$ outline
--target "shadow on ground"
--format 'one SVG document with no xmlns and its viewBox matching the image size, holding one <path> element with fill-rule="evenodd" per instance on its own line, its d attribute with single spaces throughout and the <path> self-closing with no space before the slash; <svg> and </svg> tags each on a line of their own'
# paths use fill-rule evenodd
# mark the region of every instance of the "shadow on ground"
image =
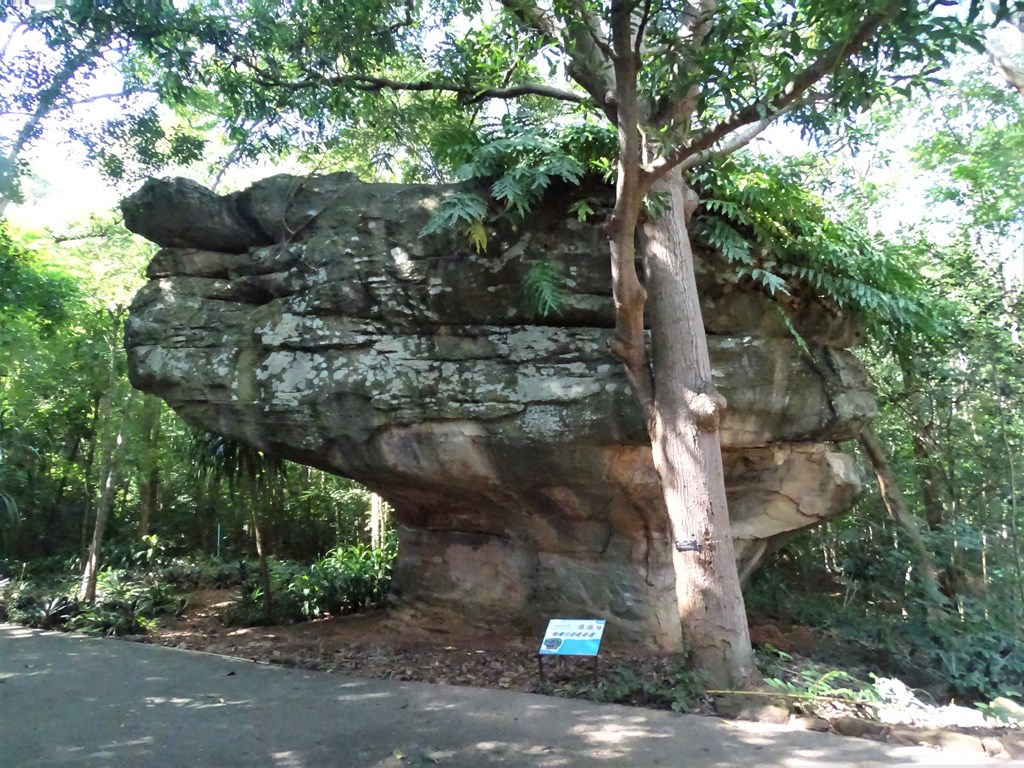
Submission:
<svg viewBox="0 0 1024 768">
<path fill-rule="evenodd" d="M 564 766 L 684 766 L 957 765 L 990 763 L 987 757 L 896 746 L 756 724 L 491 690 L 352 679 L 325 673 L 280 668 L 205 654 L 0 625 L 0 763 L 6 766 L 122 766 L 162 768 L 177 766 L 278 766 L 282 768 L 398 768 L 402 766 L 553 768 Z"/>
</svg>

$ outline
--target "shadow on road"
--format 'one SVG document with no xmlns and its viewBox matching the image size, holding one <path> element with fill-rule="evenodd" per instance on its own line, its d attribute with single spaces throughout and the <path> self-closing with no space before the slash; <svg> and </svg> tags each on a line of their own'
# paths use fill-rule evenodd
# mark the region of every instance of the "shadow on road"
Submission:
<svg viewBox="0 0 1024 768">
<path fill-rule="evenodd" d="M 0 763 L 15 768 L 34 766 L 122 766 L 164 768 L 175 766 L 278 766 L 282 768 L 439 766 L 443 768 L 491 766 L 554 768 L 562 766 L 679 766 L 964 765 L 964 756 L 768 726 L 501 691 L 352 679 L 326 673 L 272 667 L 234 659 L 132 643 L 0 626 Z"/>
</svg>

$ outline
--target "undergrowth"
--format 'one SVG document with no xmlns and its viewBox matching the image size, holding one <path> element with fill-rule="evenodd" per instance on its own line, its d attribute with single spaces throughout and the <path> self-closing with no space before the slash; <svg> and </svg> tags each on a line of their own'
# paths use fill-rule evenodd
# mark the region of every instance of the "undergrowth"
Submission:
<svg viewBox="0 0 1024 768">
<path fill-rule="evenodd" d="M 887 699 L 885 695 L 890 681 L 871 675 L 880 685 L 862 680 L 845 670 L 825 665 L 812 663 L 796 664 L 792 656 L 767 644 L 756 653 L 756 661 L 766 686 L 786 698 L 793 705 L 806 712 L 821 715 L 825 714 L 823 708 L 847 707 L 859 711 L 872 712 Z"/>
<path fill-rule="evenodd" d="M 964 703 L 987 703 L 1000 696 L 1020 697 L 1024 691 L 1024 640 L 1016 629 L 983 612 L 982 608 L 966 601 L 958 611 L 947 605 L 936 605 L 911 588 L 910 593 L 890 594 L 884 587 L 884 574 L 875 574 L 868 586 L 861 585 L 861 591 L 871 594 L 843 598 L 841 580 L 834 584 L 835 589 L 818 591 L 797 588 L 777 570 L 758 574 L 744 594 L 751 613 L 783 625 L 814 627 L 822 638 L 811 653 L 814 661 L 847 669 L 857 667 L 876 671 L 880 676 L 898 678 L 912 687 L 927 692 L 934 700 Z M 814 580 L 822 585 L 830 580 Z"/>
<path fill-rule="evenodd" d="M 384 548 L 374 549 L 362 544 L 336 548 L 311 565 L 270 559 L 271 595 L 269 615 L 262 590 L 255 572 L 242 584 L 240 599 L 222 613 L 223 623 L 235 626 L 249 626 L 287 624 L 314 619 L 329 615 L 346 615 L 383 607 L 390 585 L 392 564 L 397 549 L 391 541 Z"/>
<path fill-rule="evenodd" d="M 694 667 L 690 650 L 685 645 L 664 664 L 658 664 L 651 668 L 638 670 L 624 665 L 617 665 L 606 669 L 600 668 L 596 674 L 587 674 L 588 664 L 576 659 L 572 666 L 575 673 L 567 675 L 562 671 L 551 674 L 539 688 L 542 693 L 562 695 L 573 698 L 583 698 L 600 703 L 610 703 L 670 710 L 682 713 L 698 711 L 705 696 L 705 690 L 698 670 Z M 549 664 L 561 661 L 556 657 L 546 657 Z"/>
<path fill-rule="evenodd" d="M 271 561 L 272 611 L 267 615 L 258 583 L 258 565 L 252 561 L 227 561 L 206 557 L 170 556 L 155 537 L 145 537 L 142 547 L 114 546 L 103 555 L 106 565 L 98 575 L 96 600 L 90 605 L 78 599 L 80 563 L 74 558 L 53 558 L 26 563 L 0 563 L 0 619 L 47 630 L 70 630 L 106 635 L 144 634 L 154 628 L 159 617 L 178 614 L 187 603 L 181 594 L 200 589 L 240 588 L 241 597 L 222 617 L 227 624 L 248 626 L 299 622 L 324 616 L 355 613 L 382 606 L 388 593 L 395 543 L 377 551 L 363 545 L 336 548 L 310 566 L 294 561 Z"/>
<path fill-rule="evenodd" d="M 92 634 L 117 635 L 141 634 L 150 630 L 158 617 L 176 613 L 184 604 L 172 586 L 161 582 L 152 574 L 141 576 L 122 569 L 103 569 L 98 576 L 96 600 L 91 606 L 77 599 L 78 579 L 65 575 L 53 575 L 46 579 L 0 578 L 0 619 L 19 623 L 30 627 L 51 630 L 75 630 Z"/>
</svg>

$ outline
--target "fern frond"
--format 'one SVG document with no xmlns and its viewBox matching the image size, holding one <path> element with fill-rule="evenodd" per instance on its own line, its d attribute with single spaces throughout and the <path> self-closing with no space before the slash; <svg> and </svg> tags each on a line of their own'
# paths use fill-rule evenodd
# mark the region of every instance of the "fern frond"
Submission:
<svg viewBox="0 0 1024 768">
<path fill-rule="evenodd" d="M 585 198 L 576 201 L 569 206 L 569 211 L 577 216 L 578 221 L 583 222 L 595 212 L 591 204 L 591 200 Z"/>
<path fill-rule="evenodd" d="M 529 269 L 524 279 L 524 283 L 531 310 L 543 317 L 557 313 L 564 304 L 562 265 L 546 258 L 529 261 Z"/>
<path fill-rule="evenodd" d="M 486 228 L 482 219 L 477 219 L 465 227 L 465 235 L 476 252 L 480 253 L 486 250 L 488 239 Z"/>
<path fill-rule="evenodd" d="M 506 208 L 516 211 L 521 214 L 525 214 L 531 201 L 530 196 L 513 174 L 509 173 L 499 179 L 491 186 L 491 192 L 495 199 L 504 202 Z"/>
<path fill-rule="evenodd" d="M 428 222 L 421 231 L 421 236 L 440 234 L 455 228 L 460 224 L 471 224 L 476 221 L 481 221 L 487 213 L 487 202 L 479 194 L 464 192 L 456 192 L 444 199 Z"/>
<path fill-rule="evenodd" d="M 696 231 L 706 244 L 718 250 L 735 269 L 734 280 L 749 276 L 772 293 L 786 290 L 785 277 L 796 277 L 814 293 L 846 309 L 863 312 L 870 318 L 893 325 L 923 328 L 931 325 L 922 279 L 904 266 L 900 249 L 879 239 L 806 187 L 799 161 L 784 164 L 765 158 L 740 153 L 727 158 L 720 167 L 702 169 L 692 178 L 704 200 Z"/>
</svg>

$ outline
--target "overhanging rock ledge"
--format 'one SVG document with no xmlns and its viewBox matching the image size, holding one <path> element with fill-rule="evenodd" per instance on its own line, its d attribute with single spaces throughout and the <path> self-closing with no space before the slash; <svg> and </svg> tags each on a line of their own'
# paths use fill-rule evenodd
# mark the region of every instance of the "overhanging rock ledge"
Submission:
<svg viewBox="0 0 1024 768">
<path fill-rule="evenodd" d="M 393 504 L 400 544 L 392 597 L 394 615 L 435 625 L 513 626 L 534 632 L 551 615 L 606 617 L 609 640 L 674 648 L 680 640 L 665 516 L 642 421 L 620 367 L 605 349 L 612 318 L 607 249 L 600 227 L 565 216 L 566 204 L 552 204 L 518 227 L 507 223 L 490 226 L 486 251 L 476 254 L 460 234 L 423 237 L 420 232 L 451 187 L 366 184 L 346 173 L 306 178 L 274 176 L 239 194 L 219 197 L 191 182 L 151 180 L 123 204 L 128 227 L 164 246 L 148 267 L 149 281 L 133 302 L 126 332 L 131 380 L 137 388 L 161 396 L 190 423 L 291 459 L 361 481 Z M 853 323 L 812 303 L 788 312 L 814 360 L 801 351 L 776 302 L 723 280 L 714 255 L 698 251 L 702 302 L 716 382 L 729 402 L 722 428 L 729 505 L 741 574 L 749 574 L 767 552 L 794 532 L 848 510 L 862 484 L 857 468 L 834 444 L 854 438 L 876 411 L 863 369 L 846 349 L 857 337 Z M 565 277 L 566 305 L 556 317 L 537 318 L 521 287 L 530 262 L 540 257 L 555 261 Z"/>
</svg>

